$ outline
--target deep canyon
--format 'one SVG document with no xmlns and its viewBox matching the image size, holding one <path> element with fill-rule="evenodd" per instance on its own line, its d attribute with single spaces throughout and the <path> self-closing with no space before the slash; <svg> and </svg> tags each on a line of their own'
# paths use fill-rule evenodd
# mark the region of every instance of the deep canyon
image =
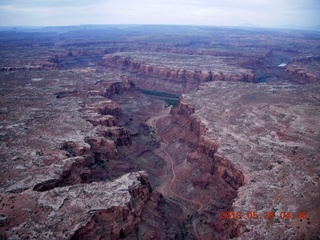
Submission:
<svg viewBox="0 0 320 240">
<path fill-rule="evenodd" d="M 52 27 L 29 31 L 0 31 L 0 120 L 0 158 L 0 239 L 249 239 L 318 239 L 320 235 L 320 166 L 320 33 L 310 31 L 239 28 L 171 26 L 107 26 L 97 29 L 93 26 L 86 28 Z"/>
</svg>

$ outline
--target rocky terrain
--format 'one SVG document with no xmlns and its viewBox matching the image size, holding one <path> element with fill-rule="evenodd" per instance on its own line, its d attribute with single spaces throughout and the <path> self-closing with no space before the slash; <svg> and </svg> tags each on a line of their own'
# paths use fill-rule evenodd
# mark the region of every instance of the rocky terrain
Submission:
<svg viewBox="0 0 320 240">
<path fill-rule="evenodd" d="M 244 223 L 246 229 L 239 239 L 258 238 L 264 238 L 266 234 L 273 233 L 274 238 L 287 239 L 312 239 L 319 234 L 320 215 L 318 186 L 320 182 L 318 161 L 320 151 L 319 146 L 320 120 L 319 103 L 319 84 L 304 87 L 288 84 L 248 84 L 218 82 L 203 84 L 196 93 L 182 96 L 179 109 L 192 108 L 196 109 L 187 117 L 193 121 L 198 121 L 201 126 L 196 128 L 190 123 L 190 129 L 198 134 L 211 144 L 215 150 L 213 163 L 217 161 L 215 171 L 219 171 L 222 176 L 228 174 L 226 182 L 236 183 L 234 187 L 238 187 L 238 194 L 231 206 L 232 211 L 239 212 L 244 215 L 248 212 L 257 212 L 259 219 L 249 219 L 245 216 L 239 221 Z M 309 215 L 307 219 L 297 219 L 297 212 L 305 212 Z M 274 212 L 276 217 L 272 219 L 264 219 L 265 212 Z M 280 219 L 281 212 L 292 213 L 290 219 Z M 226 170 L 218 165 L 222 158 L 225 162 Z M 239 169 L 242 174 L 238 175 L 231 171 L 232 168 Z"/>
<path fill-rule="evenodd" d="M 320 56 L 310 57 L 311 56 L 308 57 L 299 59 L 295 59 L 290 62 L 286 67 L 285 72 L 295 81 L 299 83 L 316 83 L 320 81 L 320 77 L 319 79 L 320 73 L 319 71 L 320 67 Z"/>
<path fill-rule="evenodd" d="M 136 227 L 141 221 L 141 214 L 144 208 L 146 202 L 150 197 L 151 188 L 147 176 L 144 172 L 136 172 L 127 174 L 111 182 L 98 182 L 90 184 L 61 187 L 49 191 L 41 192 L 35 192 L 31 189 L 19 194 L 12 194 L 1 196 L 2 210 L 2 224 L 8 223 L 7 227 L 12 227 L 6 232 L 13 239 L 25 239 L 29 238 L 38 239 L 102 239 L 118 239 L 134 232 Z"/>
<path fill-rule="evenodd" d="M 97 238 L 116 239 L 136 235 L 136 229 L 140 227 L 139 236 L 150 238 L 156 234 L 162 239 L 178 235 L 192 235 L 190 230 L 183 227 L 185 217 L 175 217 L 171 222 L 165 222 L 174 215 L 181 215 L 182 211 L 176 203 L 168 202 L 157 192 L 151 192 L 151 188 L 159 185 L 164 177 L 165 161 L 152 151 L 158 147 L 158 143 L 144 122 L 150 115 L 156 114 L 163 109 L 163 102 L 141 94 L 124 76 L 113 73 L 97 73 L 91 69 L 78 68 L 71 70 L 63 70 L 16 72 L 4 73 L 1 77 L 2 84 L 1 93 L 1 215 L 0 236 L 12 239 L 38 238 L 75 239 Z M 84 199 L 83 207 L 74 208 L 78 199 Z M 106 221 L 111 221 L 107 231 L 105 227 Z M 135 173 L 146 169 L 148 173 Z M 73 214 L 78 214 L 79 218 L 73 218 Z M 104 191 L 112 195 L 102 195 Z M 41 196 L 46 196 L 40 204 Z M 153 233 L 148 230 L 154 228 Z"/>
<path fill-rule="evenodd" d="M 319 83 L 319 33 L 302 31 L 170 26 L 107 26 L 97 29 L 73 27 L 40 29 L 36 32 L 0 32 L 0 39 L 0 171 L 0 239 L 254 239 L 263 239 L 272 236 L 278 239 L 315 239 L 319 238 L 319 166 Z"/>
<path fill-rule="evenodd" d="M 110 114 L 117 115 L 115 104 L 101 96 L 106 93 L 110 94 L 114 85 L 106 80 L 103 91 L 91 92 L 89 88 L 82 92 L 63 81 L 69 81 L 73 73 L 60 71 L 42 71 L 36 73 L 37 79 L 33 72 L 21 74 L 17 73 L 7 73 L 1 76 L 2 80 L 1 133 L 1 176 L 1 194 L 18 194 L 12 198 L 22 199 L 27 197 L 19 194 L 29 190 L 35 194 L 33 197 L 37 198 L 37 192 L 43 192 L 53 189 L 83 183 L 90 183 L 106 177 L 98 174 L 105 165 L 97 163 L 117 158 L 115 141 L 126 142 L 120 138 L 120 129 L 110 129 L 114 134 L 113 138 L 106 139 L 97 135 L 93 125 L 86 118 L 90 117 L 87 109 L 83 108 L 79 97 L 87 97 L 97 104 L 100 99 L 100 105 L 90 109 L 93 114 L 105 116 L 109 106 Z M 11 216 L 6 214 L 4 223 L 11 222 Z M 2 205 L 4 210 L 8 204 L 4 199 Z M 98 148 L 94 142 L 98 140 L 102 141 Z M 11 205 L 9 209 L 13 210 L 20 206 Z M 19 208 L 29 209 L 28 203 Z M 85 73 L 81 73 L 82 79 L 86 78 Z M 101 121 L 101 126 L 105 125 L 105 121 Z M 79 88 L 81 84 L 73 83 Z M 64 92 L 68 94 L 55 94 Z M 109 114 L 109 118 L 114 117 Z M 69 99 L 66 101 L 60 100 Z"/>
<path fill-rule="evenodd" d="M 166 53 L 161 54 L 153 52 L 142 53 L 132 52 L 121 52 L 103 56 L 101 63 L 102 66 L 113 67 L 134 74 L 133 78 L 136 85 L 144 89 L 155 90 L 172 93 L 179 94 L 193 90 L 201 83 L 209 81 L 237 81 L 252 82 L 254 79 L 253 71 L 234 66 L 230 63 L 228 63 L 234 59 L 227 57 L 219 57 L 203 55 L 196 58 L 193 55 Z"/>
</svg>

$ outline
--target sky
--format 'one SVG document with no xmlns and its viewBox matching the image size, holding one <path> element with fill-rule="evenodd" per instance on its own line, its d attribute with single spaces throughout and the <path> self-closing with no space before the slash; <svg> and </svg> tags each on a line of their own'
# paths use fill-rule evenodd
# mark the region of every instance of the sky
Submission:
<svg viewBox="0 0 320 240">
<path fill-rule="evenodd" d="M 92 24 L 163 24 L 186 25 L 238 26 L 244 24 L 248 24 L 263 27 L 272 27 L 289 25 L 306 27 L 320 25 L 320 0 L 0 0 L 0 26 L 58 26 Z"/>
</svg>

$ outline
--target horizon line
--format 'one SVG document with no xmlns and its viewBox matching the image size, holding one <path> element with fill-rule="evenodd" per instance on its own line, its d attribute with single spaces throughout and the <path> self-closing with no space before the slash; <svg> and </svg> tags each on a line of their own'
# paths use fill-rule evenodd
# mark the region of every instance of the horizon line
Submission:
<svg viewBox="0 0 320 240">
<path fill-rule="evenodd" d="M 171 24 L 165 23 L 167 24 L 155 23 L 142 24 L 130 23 L 118 23 L 120 24 L 112 23 L 113 24 L 106 23 L 102 23 L 104 24 L 98 23 L 97 24 L 91 23 L 87 24 L 83 23 L 85 24 L 62 25 L 43 25 L 45 26 L 37 25 L 0 25 L 0 28 L 36 28 L 40 29 L 49 28 L 78 27 L 82 27 L 89 26 L 87 27 L 102 26 L 165 26 L 186 27 L 186 26 L 193 27 L 204 27 L 237 28 L 243 28 L 272 29 L 295 30 L 301 30 L 320 31 L 320 25 L 308 26 L 301 26 L 292 24 L 288 25 L 269 26 L 265 26 L 257 25 L 249 23 L 245 23 L 237 25 L 220 25 L 198 24 Z"/>
</svg>

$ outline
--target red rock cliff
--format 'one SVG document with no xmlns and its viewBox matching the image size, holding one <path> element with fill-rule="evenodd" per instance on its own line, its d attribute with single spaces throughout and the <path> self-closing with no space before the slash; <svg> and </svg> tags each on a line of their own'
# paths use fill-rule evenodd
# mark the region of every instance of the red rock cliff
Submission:
<svg viewBox="0 0 320 240">
<path fill-rule="evenodd" d="M 227 159 L 220 156 L 215 156 L 215 153 L 219 147 L 216 141 L 208 138 L 206 135 L 207 130 L 203 122 L 197 117 L 193 114 L 195 111 L 195 107 L 191 105 L 184 102 L 182 97 L 179 104 L 178 110 L 172 112 L 175 114 L 180 116 L 173 117 L 177 120 L 188 126 L 189 130 L 194 133 L 199 137 L 196 148 L 198 153 L 203 154 L 213 159 L 213 164 L 211 168 L 211 174 L 217 174 L 229 185 L 236 190 L 244 184 L 244 176 L 240 169 L 239 169 Z M 181 120 L 181 116 L 183 117 Z"/>
<path fill-rule="evenodd" d="M 128 173 L 110 182 L 96 182 L 89 184 L 80 184 L 71 186 L 56 188 L 46 192 L 28 191 L 10 196 L 0 196 L 3 202 L 13 204 L 9 197 L 13 198 L 17 201 L 14 203 L 15 211 L 28 211 L 28 214 L 24 214 L 13 221 L 9 220 L 4 224 L 7 229 L 6 236 L 9 239 L 75 239 L 116 239 L 123 238 L 134 232 L 141 221 L 142 212 L 151 195 L 151 188 L 146 172 L 142 172 Z M 6 216 L 11 209 L 3 208 L 2 215 Z M 12 224 L 16 224 L 17 227 L 12 227 Z M 9 229 L 9 224 L 12 228 Z"/>
<path fill-rule="evenodd" d="M 210 81 L 239 81 L 252 82 L 254 79 L 254 74 L 250 72 L 229 73 L 225 72 L 210 71 L 202 70 L 180 69 L 173 67 L 169 67 L 150 65 L 133 58 L 109 54 L 104 56 L 100 62 L 100 66 L 105 67 L 111 67 L 126 71 L 135 75 L 131 76 L 134 83 L 139 87 L 145 89 L 175 93 L 180 93 L 190 91 L 196 88 L 200 83 Z"/>
<path fill-rule="evenodd" d="M 318 71 L 320 66 L 320 56 L 316 57 L 310 57 L 299 59 L 292 60 L 286 67 L 285 70 L 286 76 L 291 78 L 294 81 L 302 84 L 315 83 L 320 81 L 320 72 Z"/>
</svg>

